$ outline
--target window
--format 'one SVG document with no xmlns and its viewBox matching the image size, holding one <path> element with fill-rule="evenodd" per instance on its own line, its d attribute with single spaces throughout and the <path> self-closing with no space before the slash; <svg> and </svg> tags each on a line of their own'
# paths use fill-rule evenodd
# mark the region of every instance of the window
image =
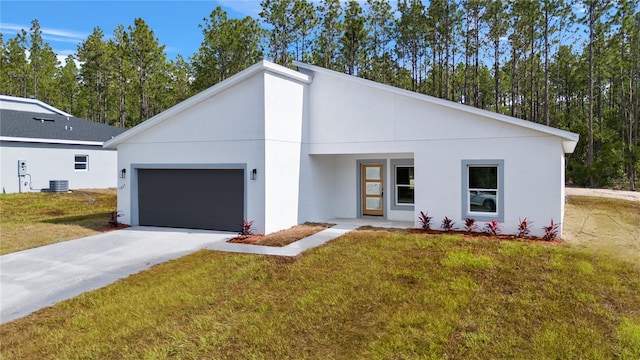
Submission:
<svg viewBox="0 0 640 360">
<path fill-rule="evenodd" d="M 395 210 L 414 210 L 414 200 L 415 196 L 414 191 L 415 186 L 414 179 L 414 167 L 412 159 L 391 159 L 391 166 L 393 170 L 392 177 L 391 196 L 392 200 L 391 208 Z"/>
<path fill-rule="evenodd" d="M 75 155 L 74 165 L 74 169 L 77 171 L 87 171 L 88 169 L 88 155 Z"/>
<path fill-rule="evenodd" d="M 477 220 L 486 221 L 496 219 L 502 222 L 504 218 L 503 199 L 503 166 L 504 162 L 500 160 L 463 160 L 463 167 L 462 171 L 463 175 L 463 192 L 462 196 L 463 202 L 463 218 L 473 218 Z"/>
<path fill-rule="evenodd" d="M 395 170 L 396 176 L 396 205 L 414 205 L 414 170 L 413 166 L 396 166 Z"/>
</svg>

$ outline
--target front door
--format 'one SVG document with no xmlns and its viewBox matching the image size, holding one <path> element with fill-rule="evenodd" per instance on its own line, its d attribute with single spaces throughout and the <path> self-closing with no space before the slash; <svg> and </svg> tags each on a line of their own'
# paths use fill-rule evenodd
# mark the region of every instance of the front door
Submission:
<svg viewBox="0 0 640 360">
<path fill-rule="evenodd" d="M 383 173 L 383 164 L 362 164 L 361 172 L 362 184 L 362 215 L 373 215 L 382 216 L 384 207 L 383 194 L 384 194 Z"/>
</svg>

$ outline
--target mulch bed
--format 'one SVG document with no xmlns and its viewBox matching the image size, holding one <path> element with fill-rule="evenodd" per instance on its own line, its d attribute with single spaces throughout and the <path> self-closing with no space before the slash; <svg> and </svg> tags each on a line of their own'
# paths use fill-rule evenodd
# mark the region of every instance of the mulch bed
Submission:
<svg viewBox="0 0 640 360">
<path fill-rule="evenodd" d="M 398 232 L 414 234 L 436 235 L 451 234 L 456 234 L 464 236 L 466 238 L 480 238 L 486 240 L 503 240 L 520 241 L 552 245 L 558 245 L 563 243 L 562 239 L 556 239 L 548 241 L 538 237 L 532 236 L 519 237 L 512 234 L 505 234 L 491 235 L 485 232 L 469 232 L 462 230 L 452 230 L 448 231 L 432 229 L 426 230 L 415 228 L 404 229 L 400 228 L 387 228 L 368 226 L 363 226 L 358 228 L 358 230 L 381 231 Z"/>
<path fill-rule="evenodd" d="M 328 228 L 336 224 L 322 223 L 305 223 L 294 227 L 266 235 L 259 234 L 247 235 L 239 235 L 227 241 L 233 243 L 252 244 L 257 245 L 282 247 L 312 235 Z"/>
</svg>

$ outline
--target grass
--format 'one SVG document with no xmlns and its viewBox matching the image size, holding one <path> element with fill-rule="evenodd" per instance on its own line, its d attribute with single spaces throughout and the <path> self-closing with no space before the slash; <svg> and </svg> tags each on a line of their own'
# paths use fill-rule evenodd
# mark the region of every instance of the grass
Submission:
<svg viewBox="0 0 640 360">
<path fill-rule="evenodd" d="M 322 247 L 311 250 L 294 259 L 203 251 L 155 267 L 105 288 L 77 297 L 0 327 L 2 359 L 45 358 L 209 358 L 348 359 L 470 358 L 479 359 L 508 358 L 606 358 L 637 359 L 640 353 L 640 269 L 609 257 L 571 248 L 519 242 L 465 239 L 459 235 L 428 235 L 373 231 L 355 231 Z"/>
<path fill-rule="evenodd" d="M 640 203 L 622 200 L 604 198 L 573 196 L 568 198 L 565 211 L 564 228 L 563 236 L 568 246 L 579 249 L 584 249 L 617 258 L 640 266 Z"/>
<path fill-rule="evenodd" d="M 0 194 L 0 230 L 2 234 L 2 240 L 0 244 L 0 254 L 8 253 L 99 233 L 107 228 L 111 212 L 116 210 L 116 190 L 83 190 L 66 193 L 44 193 Z"/>
<path fill-rule="evenodd" d="M 203 251 L 160 265 L 106 287 L 60 303 L 0 327 L 0 359 L 160 358 L 404 359 L 585 358 L 640 359 L 640 250 L 636 234 L 640 234 L 640 204 L 617 200 L 570 197 L 564 224 L 566 243 L 561 246 L 536 243 L 468 238 L 450 234 L 428 235 L 379 230 L 358 230 L 295 258 L 285 258 Z M 0 196 L 2 211 L 2 247 L 6 246 L 6 228 L 14 228 L 13 243 L 20 233 L 23 240 L 56 231 L 70 233 L 63 225 L 93 232 L 108 221 L 108 212 L 115 208 L 115 196 L 96 192 L 81 192 L 70 194 L 29 194 Z M 30 227 L 48 229 L 35 234 L 28 231 Z"/>
</svg>

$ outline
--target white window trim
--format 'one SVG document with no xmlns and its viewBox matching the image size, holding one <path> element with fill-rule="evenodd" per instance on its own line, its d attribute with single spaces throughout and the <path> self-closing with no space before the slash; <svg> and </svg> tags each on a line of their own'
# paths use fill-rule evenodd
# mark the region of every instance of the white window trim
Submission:
<svg viewBox="0 0 640 360">
<path fill-rule="evenodd" d="M 505 210 L 504 205 L 504 160 L 498 159 L 488 159 L 486 160 L 462 160 L 462 177 L 461 181 L 462 195 L 462 202 L 461 215 L 462 219 L 471 218 L 480 221 L 486 221 L 497 220 L 504 223 Z M 479 189 L 469 188 L 469 167 L 497 167 L 497 189 Z M 483 190 L 496 191 L 496 212 L 492 213 L 486 212 L 471 211 L 470 204 L 470 190 Z"/>
<path fill-rule="evenodd" d="M 74 156 L 74 171 L 80 171 L 78 172 L 88 171 L 89 169 L 89 155 L 85 154 L 77 154 L 75 155 Z M 84 164 L 86 168 L 82 169 L 78 169 L 75 167 L 79 164 Z M 85 161 L 84 162 L 76 160 L 76 157 L 85 157 Z"/>
<path fill-rule="evenodd" d="M 396 182 L 396 175 L 397 177 L 396 169 L 399 167 L 414 167 L 414 178 L 415 174 L 414 159 L 390 159 L 391 167 L 392 170 L 391 175 L 391 188 L 390 186 L 391 194 L 391 199 L 390 208 L 393 210 L 397 210 L 414 211 L 415 207 L 415 185 L 414 188 L 414 203 L 410 204 L 404 203 L 397 203 L 397 197 L 398 192 L 397 190 L 399 186 L 408 186 L 406 185 L 398 185 Z"/>
</svg>

